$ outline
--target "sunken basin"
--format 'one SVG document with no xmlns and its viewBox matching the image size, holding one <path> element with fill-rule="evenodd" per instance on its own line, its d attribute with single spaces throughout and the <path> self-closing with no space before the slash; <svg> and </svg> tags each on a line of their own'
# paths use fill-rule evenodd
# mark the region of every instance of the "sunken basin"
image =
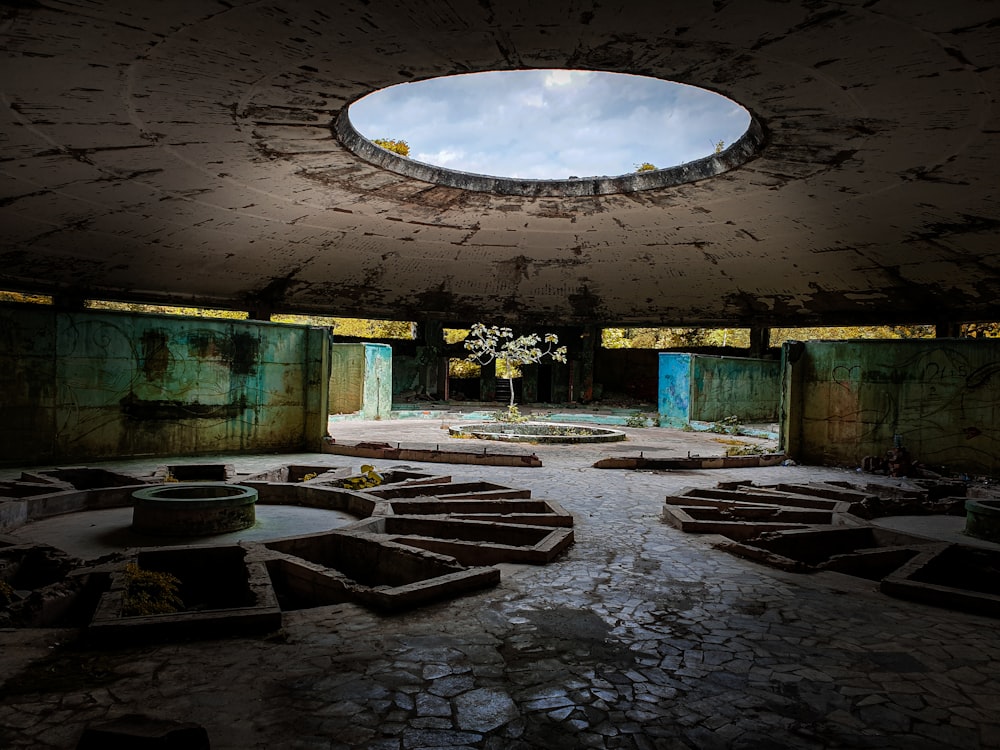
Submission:
<svg viewBox="0 0 1000 750">
<path fill-rule="evenodd" d="M 255 506 L 258 496 L 256 489 L 242 485 L 206 482 L 162 485 L 140 489 L 131 493 L 134 500 L 132 528 L 139 533 L 158 536 L 207 536 L 237 531 L 252 527 L 255 522 Z"/>
<path fill-rule="evenodd" d="M 478 423 L 449 428 L 449 435 L 456 437 L 474 437 L 480 439 L 511 442 L 548 443 L 596 443 L 621 441 L 626 439 L 626 434 L 619 430 L 602 427 L 557 423 L 533 422 L 517 423 L 494 422 L 490 423 Z"/>
</svg>

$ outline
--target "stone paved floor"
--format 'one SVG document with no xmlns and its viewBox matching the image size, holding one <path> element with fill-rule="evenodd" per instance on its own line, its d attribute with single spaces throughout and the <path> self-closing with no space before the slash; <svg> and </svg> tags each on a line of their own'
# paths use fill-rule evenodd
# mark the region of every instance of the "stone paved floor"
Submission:
<svg viewBox="0 0 1000 750">
<path fill-rule="evenodd" d="M 546 567 L 503 566 L 503 582 L 494 589 L 389 618 L 349 604 L 286 613 L 284 631 L 268 639 L 231 639 L 92 652 L 72 646 L 72 631 L 0 631 L 0 748 L 72 748 L 86 725 L 132 712 L 201 723 L 215 748 L 492 748 L 921 748 L 1000 748 L 1000 632 L 997 621 L 892 599 L 878 593 L 874 583 L 830 573 L 807 576 L 779 572 L 714 550 L 709 538 L 683 534 L 658 519 L 665 494 L 685 486 L 712 486 L 722 479 L 753 478 L 756 482 L 856 477 L 846 470 L 800 467 L 665 473 L 628 473 L 588 468 L 596 458 L 644 449 L 669 455 L 713 452 L 712 436 L 653 429 L 630 430 L 631 442 L 614 446 L 535 447 L 545 466 L 533 469 L 421 465 L 432 471 L 532 488 L 535 497 L 553 497 L 576 515 L 576 545 Z M 402 440 L 403 444 L 446 442 L 438 420 L 341 424 L 333 432 L 340 439 Z M 242 472 L 318 458 L 300 455 L 226 458 Z M 123 469 L 140 470 L 151 462 L 121 462 Z M 324 455 L 331 464 L 350 465 L 351 459 Z"/>
</svg>

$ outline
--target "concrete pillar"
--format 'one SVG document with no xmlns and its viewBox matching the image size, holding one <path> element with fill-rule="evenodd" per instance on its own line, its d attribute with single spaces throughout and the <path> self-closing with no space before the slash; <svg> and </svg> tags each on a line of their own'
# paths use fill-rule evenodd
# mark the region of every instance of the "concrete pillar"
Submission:
<svg viewBox="0 0 1000 750">
<path fill-rule="evenodd" d="M 576 400 L 582 403 L 590 403 L 593 399 L 594 377 L 594 361 L 596 344 L 600 329 L 592 325 L 588 325 L 580 329 L 579 338 L 579 389 Z"/>
<path fill-rule="evenodd" d="M 496 363 L 493 361 L 488 364 L 481 366 L 480 375 L 480 400 L 486 402 L 491 402 L 496 400 Z"/>
<path fill-rule="evenodd" d="M 328 328 L 314 327 L 308 329 L 303 366 L 306 373 L 306 389 L 304 401 L 304 443 L 307 450 L 322 451 L 323 439 L 328 433 L 329 407 L 329 391 L 332 365 L 331 350 L 332 337 Z"/>
<path fill-rule="evenodd" d="M 944 321 L 935 323 L 935 334 L 936 338 L 957 338 L 961 337 L 961 331 L 962 325 L 959 323 Z"/>
<path fill-rule="evenodd" d="M 749 333 L 750 344 L 749 351 L 750 358 L 761 358 L 765 356 L 769 348 L 769 339 L 770 329 L 765 327 L 759 328 L 750 328 Z"/>
<path fill-rule="evenodd" d="M 806 354 L 806 343 L 797 341 L 787 341 L 782 345 L 781 356 L 781 399 L 779 415 L 779 449 L 793 459 L 799 452 L 802 442 L 802 431 L 804 414 L 802 374 L 805 369 L 805 363 L 800 361 Z"/>
<path fill-rule="evenodd" d="M 523 403 L 534 403 L 538 401 L 539 365 L 531 364 L 521 366 L 522 379 L 521 377 L 522 393 L 522 399 Z"/>
<path fill-rule="evenodd" d="M 271 320 L 272 314 L 272 310 L 268 307 L 264 306 L 260 306 L 248 311 L 248 319 L 250 320 L 268 322 Z"/>
<path fill-rule="evenodd" d="M 445 352 L 444 330 L 443 323 L 438 320 L 427 320 L 418 322 L 416 329 L 416 350 L 418 366 L 421 370 L 418 377 L 420 386 L 426 394 L 439 398 L 444 398 L 447 391 L 447 358 Z"/>
</svg>

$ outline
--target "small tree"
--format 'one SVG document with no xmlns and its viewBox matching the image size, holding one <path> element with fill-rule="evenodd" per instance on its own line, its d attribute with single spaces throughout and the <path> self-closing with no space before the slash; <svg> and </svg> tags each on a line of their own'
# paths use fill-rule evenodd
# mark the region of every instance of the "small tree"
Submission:
<svg viewBox="0 0 1000 750">
<path fill-rule="evenodd" d="M 644 162 L 644 163 L 637 165 L 635 170 L 636 172 L 653 171 L 657 170 L 657 167 L 653 164 L 648 162 Z"/>
<path fill-rule="evenodd" d="M 408 157 L 410 152 L 409 144 L 403 140 L 397 140 L 382 138 L 372 139 L 372 143 L 382 148 L 395 153 L 404 157 Z"/>
<path fill-rule="evenodd" d="M 518 366 L 540 363 L 546 356 L 557 362 L 566 362 L 566 346 L 557 347 L 558 339 L 555 334 L 549 333 L 540 336 L 536 334 L 523 335 L 515 338 L 512 329 L 494 326 L 488 327 L 481 323 L 476 323 L 472 327 L 464 345 L 469 354 L 465 359 L 483 366 L 497 360 L 501 360 L 508 365 L 510 389 L 510 402 L 508 410 L 512 414 L 515 408 L 514 399 L 513 368 Z M 540 348 L 539 344 L 545 344 L 545 349 Z"/>
</svg>

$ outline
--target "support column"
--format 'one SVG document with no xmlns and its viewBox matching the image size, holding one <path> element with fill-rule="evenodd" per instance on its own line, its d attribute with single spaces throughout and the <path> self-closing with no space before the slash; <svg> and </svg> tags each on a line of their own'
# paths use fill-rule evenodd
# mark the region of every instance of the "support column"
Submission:
<svg viewBox="0 0 1000 750">
<path fill-rule="evenodd" d="M 480 375 L 480 400 L 484 402 L 492 402 L 496 400 L 496 361 L 491 361 L 490 363 L 481 366 Z"/>
<path fill-rule="evenodd" d="M 935 334 L 936 338 L 957 338 L 961 337 L 961 323 L 950 322 L 946 321 L 942 321 L 935 324 Z"/>
<path fill-rule="evenodd" d="M 750 344 L 749 351 L 750 358 L 763 358 L 766 354 L 770 345 L 769 343 L 770 329 L 765 327 L 759 328 L 750 328 L 749 333 Z"/>
<path fill-rule="evenodd" d="M 806 351 L 806 343 L 797 341 L 787 341 L 782 345 L 781 358 L 782 388 L 779 415 L 779 449 L 793 459 L 801 449 L 804 412 L 802 393 L 802 374 L 805 369 L 804 363 L 799 364 Z"/>
<path fill-rule="evenodd" d="M 585 404 L 593 401 L 594 379 L 594 364 L 596 341 L 600 330 L 591 324 L 582 328 L 579 335 L 580 342 L 579 389 L 577 401 Z"/>
<path fill-rule="evenodd" d="M 444 352 L 445 346 L 442 322 L 437 319 L 418 322 L 416 333 L 416 360 L 420 369 L 419 376 L 419 390 L 426 395 L 440 399 L 445 397 L 447 389 L 447 360 Z"/>
</svg>

